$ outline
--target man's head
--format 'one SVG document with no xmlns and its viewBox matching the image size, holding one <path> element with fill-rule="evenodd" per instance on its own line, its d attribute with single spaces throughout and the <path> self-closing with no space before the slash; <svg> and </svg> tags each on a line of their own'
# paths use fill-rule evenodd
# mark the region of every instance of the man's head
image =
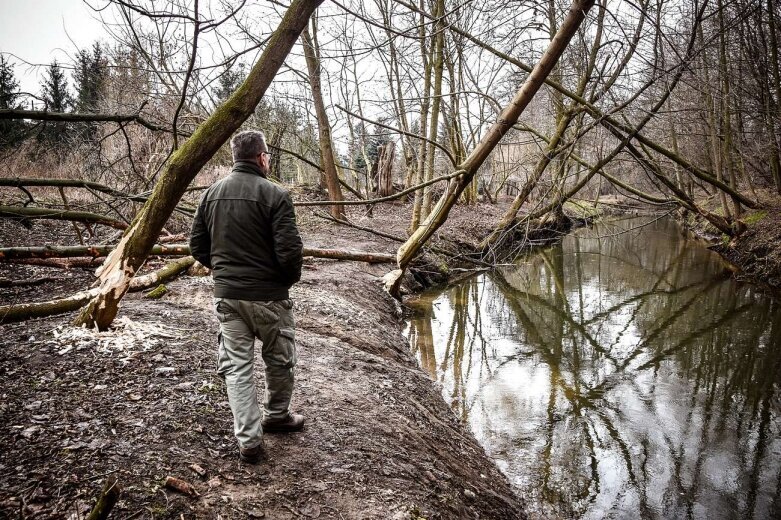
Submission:
<svg viewBox="0 0 781 520">
<path fill-rule="evenodd" d="M 268 175 L 270 171 L 270 163 L 271 157 L 268 151 L 264 132 L 255 130 L 248 130 L 236 134 L 231 140 L 231 149 L 234 162 L 239 161 L 246 161 L 255 163 L 259 166 L 264 175 Z"/>
</svg>

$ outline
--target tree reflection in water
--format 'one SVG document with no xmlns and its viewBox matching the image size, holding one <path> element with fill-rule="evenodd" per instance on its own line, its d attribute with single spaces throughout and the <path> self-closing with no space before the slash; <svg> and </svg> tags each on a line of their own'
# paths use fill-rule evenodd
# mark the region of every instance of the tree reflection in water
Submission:
<svg viewBox="0 0 781 520">
<path fill-rule="evenodd" d="M 681 236 L 673 221 L 658 221 L 640 229 L 617 233 L 638 226 L 638 219 L 626 219 L 575 233 L 556 246 L 524 259 L 516 266 L 474 278 L 429 299 L 420 316 L 410 322 L 409 337 L 423 368 L 442 384 L 444 396 L 527 499 L 530 509 L 544 516 L 682 518 L 781 518 L 781 409 L 777 401 L 781 379 L 781 305 L 750 286 L 735 284 L 716 255 Z"/>
</svg>

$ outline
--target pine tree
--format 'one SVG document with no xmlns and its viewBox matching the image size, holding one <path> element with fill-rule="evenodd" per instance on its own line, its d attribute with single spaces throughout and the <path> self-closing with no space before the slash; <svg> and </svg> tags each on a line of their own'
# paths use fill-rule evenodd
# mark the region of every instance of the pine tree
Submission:
<svg viewBox="0 0 781 520">
<path fill-rule="evenodd" d="M 64 73 L 56 60 L 46 69 L 46 75 L 42 84 L 42 98 L 44 102 L 46 110 L 52 112 L 65 112 L 72 106 L 71 95 L 68 90 L 67 81 Z M 63 143 L 67 138 L 70 129 L 68 123 L 59 122 L 55 123 L 45 123 L 39 134 L 39 139 L 45 142 L 52 143 Z"/>
<path fill-rule="evenodd" d="M 232 67 L 231 64 L 227 64 L 223 72 L 218 79 L 218 85 L 213 91 L 216 106 L 221 105 L 235 91 L 244 80 L 246 76 L 243 63 L 239 63 L 238 66 Z"/>
<path fill-rule="evenodd" d="M 2 55 L 0 55 L 0 109 L 19 109 L 20 106 L 17 101 L 19 84 L 15 77 L 13 70 L 13 65 Z M 17 120 L 0 120 L 0 149 L 4 149 L 16 144 L 21 140 L 24 134 L 24 124 Z"/>
<path fill-rule="evenodd" d="M 107 60 L 100 44 L 96 42 L 92 48 L 92 52 L 83 49 L 78 52 L 77 63 L 73 76 L 76 93 L 76 99 L 75 108 L 80 112 L 94 112 L 98 110 L 98 106 L 104 95 L 105 85 L 107 77 Z"/>
<path fill-rule="evenodd" d="M 79 112 L 99 112 L 99 104 L 104 97 L 108 73 L 107 62 L 101 45 L 97 42 L 93 44 L 92 53 L 83 49 L 78 52 L 76 68 L 73 74 L 74 84 L 76 90 L 75 109 Z M 94 123 L 83 123 L 78 127 L 80 132 L 86 139 L 94 140 L 97 134 L 98 124 Z"/>
</svg>

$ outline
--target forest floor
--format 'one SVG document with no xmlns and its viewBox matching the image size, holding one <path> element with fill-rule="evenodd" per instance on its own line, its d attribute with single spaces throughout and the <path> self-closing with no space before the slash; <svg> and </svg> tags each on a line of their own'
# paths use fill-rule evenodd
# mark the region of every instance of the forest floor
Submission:
<svg viewBox="0 0 781 520">
<path fill-rule="evenodd" d="M 306 259 L 302 281 L 292 289 L 297 321 L 298 361 L 293 409 L 308 418 L 303 433 L 264 436 L 267 460 L 256 466 L 239 463 L 223 381 L 215 374 L 217 321 L 213 311 L 211 277 L 185 276 L 168 285 L 169 292 L 157 301 L 138 293 L 126 296 L 113 330 L 101 333 L 70 327 L 71 314 L 0 326 L 0 518 L 80 518 L 92 507 L 106 478 L 116 476 L 122 491 L 113 518 L 429 518 L 524 518 L 523 502 L 476 441 L 445 404 L 436 385 L 418 367 L 402 331 L 401 306 L 382 290 L 381 278 L 394 266 Z M 46 284 L 2 289 L 0 304 L 52 299 L 85 288 L 93 281 L 92 270 L 1 264 L 0 278 L 23 279 L 52 276 Z M 399 243 L 315 218 L 311 210 L 300 210 L 299 221 L 306 246 L 394 252 Z M 484 205 L 455 209 L 437 236 L 440 247 L 469 249 L 500 215 L 502 207 Z M 27 229 L 16 223 L 0 220 L 0 235 L 4 246 L 62 243 L 74 234 L 69 224 L 40 221 Z M 352 221 L 403 237 L 409 205 L 398 204 L 374 208 L 374 218 L 365 217 L 363 206 L 348 210 Z M 168 475 L 185 480 L 195 488 L 197 496 L 186 495 L 163 486 Z M 443 267 L 431 269 L 431 277 L 440 277 Z M 263 371 L 256 370 L 257 384 L 262 387 Z"/>
</svg>

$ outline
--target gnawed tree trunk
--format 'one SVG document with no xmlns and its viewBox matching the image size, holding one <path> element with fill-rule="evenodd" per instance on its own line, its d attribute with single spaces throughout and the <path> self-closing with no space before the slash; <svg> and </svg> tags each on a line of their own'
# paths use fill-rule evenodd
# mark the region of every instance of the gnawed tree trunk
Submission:
<svg viewBox="0 0 781 520">
<path fill-rule="evenodd" d="M 253 112 L 314 11 L 323 0 L 293 0 L 278 27 L 267 44 L 260 58 L 238 90 L 205 121 L 198 127 L 194 133 L 168 160 L 151 196 L 141 209 L 116 248 L 108 257 L 99 271 L 98 293 L 83 310 L 77 318 L 75 324 L 106 329 L 116 316 L 121 299 L 130 287 L 131 280 L 148 255 L 157 237 L 188 186 L 201 168 Z"/>
<path fill-rule="evenodd" d="M 89 290 L 80 292 L 64 298 L 42 302 L 0 306 L 0 322 L 7 323 L 71 312 L 81 307 L 99 294 L 101 288 L 94 288 Z M 134 292 L 144 290 L 168 281 L 185 271 L 195 263 L 194 259 L 188 256 L 169 263 L 159 270 L 152 273 L 134 278 L 129 284 L 129 291 Z"/>
<path fill-rule="evenodd" d="M 343 200 L 334 156 L 330 126 L 325 108 L 322 94 L 319 53 L 315 42 L 305 27 L 302 33 L 302 40 L 309 78 L 318 125 L 319 143 L 323 168 L 329 199 L 335 201 Z M 345 219 L 344 207 L 337 205 L 329 206 L 329 211 L 334 218 Z"/>
<path fill-rule="evenodd" d="M 57 246 L 23 247 L 0 248 L 0 261 L 6 261 L 30 259 L 40 259 L 86 257 L 97 257 L 104 256 L 112 250 L 112 246 L 102 245 L 95 246 Z M 333 249 L 310 248 L 304 247 L 302 256 L 327 259 L 360 261 L 371 263 L 390 263 L 395 262 L 395 255 L 386 253 Z M 171 244 L 169 245 L 155 245 L 150 251 L 149 255 L 166 256 L 184 256 L 190 254 L 189 244 Z"/>
<path fill-rule="evenodd" d="M 541 58 L 512 100 L 505 108 L 477 146 L 458 168 L 460 174 L 449 182 L 445 192 L 437 203 L 432 212 L 399 249 L 397 253 L 398 269 L 385 277 L 386 287 L 392 295 L 397 295 L 404 270 L 426 242 L 446 220 L 451 209 L 496 145 L 518 120 L 555 65 L 584 19 L 588 11 L 594 4 L 596 0 L 574 0 L 561 27 Z"/>
<path fill-rule="evenodd" d="M 378 148 L 378 157 L 375 163 L 372 167 L 372 180 L 376 183 L 378 196 L 383 197 L 391 195 L 394 191 L 393 186 L 393 164 L 395 156 L 395 142 L 390 141 Z"/>
</svg>

